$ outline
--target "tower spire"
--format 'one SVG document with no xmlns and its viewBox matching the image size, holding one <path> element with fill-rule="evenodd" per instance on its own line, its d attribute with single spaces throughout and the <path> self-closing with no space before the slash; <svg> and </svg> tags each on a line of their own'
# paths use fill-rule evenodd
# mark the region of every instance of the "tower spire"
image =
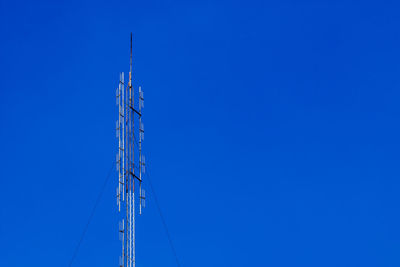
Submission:
<svg viewBox="0 0 400 267">
<path fill-rule="evenodd" d="M 128 85 L 125 84 L 124 73 L 120 73 L 120 81 L 117 93 L 118 118 L 116 127 L 118 142 L 117 162 L 118 178 L 117 196 L 118 212 L 122 211 L 120 224 L 119 231 L 122 244 L 122 254 L 120 258 L 120 267 L 135 267 L 136 262 L 135 259 L 135 180 L 138 180 L 139 186 L 139 213 L 141 213 L 145 197 L 141 186 L 142 178 L 142 174 L 145 168 L 144 158 L 142 155 L 142 144 L 144 132 L 142 122 L 143 92 L 140 86 L 138 90 L 138 110 L 135 109 L 134 101 L 135 97 L 134 89 L 132 85 L 132 34 L 131 32 L 130 53 L 130 67 Z M 135 147 L 135 130 L 134 123 L 138 120 L 139 126 L 139 145 Z M 135 149 L 139 157 L 136 161 L 139 164 L 135 165 Z"/>
</svg>

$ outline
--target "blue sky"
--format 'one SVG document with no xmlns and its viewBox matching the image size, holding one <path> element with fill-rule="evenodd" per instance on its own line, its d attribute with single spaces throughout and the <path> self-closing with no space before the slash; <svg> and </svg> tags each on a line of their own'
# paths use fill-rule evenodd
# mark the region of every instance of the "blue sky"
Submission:
<svg viewBox="0 0 400 267">
<path fill-rule="evenodd" d="M 144 121 L 146 130 L 145 151 L 152 179 L 182 266 L 399 266 L 400 234 L 399 228 L 400 94 L 400 21 L 396 1 L 105 1 L 2 1 L 0 5 L 0 204 L 0 266 L 67 266 L 116 152 L 115 123 L 117 116 L 115 97 L 119 71 L 129 71 L 129 34 L 133 31 L 134 47 L 134 86 L 142 85 L 146 97 Z M 106 188 L 73 266 L 117 266 L 119 253 L 118 228 L 115 194 L 116 180 L 115 172 Z M 137 221 L 137 267 L 176 266 L 147 184 L 148 207 Z"/>
</svg>

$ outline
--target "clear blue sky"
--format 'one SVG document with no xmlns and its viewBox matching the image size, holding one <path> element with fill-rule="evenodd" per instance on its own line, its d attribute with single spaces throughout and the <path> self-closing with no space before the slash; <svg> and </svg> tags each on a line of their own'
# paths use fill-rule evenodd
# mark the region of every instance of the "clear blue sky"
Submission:
<svg viewBox="0 0 400 267">
<path fill-rule="evenodd" d="M 129 71 L 129 34 L 133 31 L 135 86 L 141 84 L 145 92 L 145 150 L 149 164 L 149 170 L 182 265 L 186 267 L 209 266 L 313 266 L 400 266 L 400 141 L 400 28 L 399 5 L 394 1 L 214 1 L 0 1 L 0 266 L 67 266 L 107 173 L 115 157 L 116 143 L 114 126 L 117 113 L 114 97 L 120 71 Z M 73 266 L 117 266 L 119 253 L 115 189 L 117 182 L 114 172 L 102 198 Z M 148 207 L 137 223 L 137 267 L 176 266 L 151 195 L 148 188 Z"/>
</svg>

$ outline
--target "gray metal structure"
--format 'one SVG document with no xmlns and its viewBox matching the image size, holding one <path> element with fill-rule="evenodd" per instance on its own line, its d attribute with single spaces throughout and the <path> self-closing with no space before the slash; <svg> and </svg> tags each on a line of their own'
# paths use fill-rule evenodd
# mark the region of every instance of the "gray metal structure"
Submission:
<svg viewBox="0 0 400 267">
<path fill-rule="evenodd" d="M 116 96 L 118 111 L 118 119 L 116 123 L 116 133 L 118 141 L 118 148 L 116 161 L 118 174 L 117 201 L 118 211 L 121 216 L 119 224 L 119 235 L 121 242 L 122 252 L 119 261 L 119 267 L 135 267 L 136 262 L 135 259 L 135 184 L 138 183 L 139 203 L 139 214 L 142 214 L 142 208 L 145 204 L 145 193 L 142 187 L 142 179 L 145 169 L 145 160 L 142 154 L 142 147 L 144 136 L 144 130 L 142 120 L 142 112 L 144 100 L 142 88 L 138 87 L 138 109 L 135 108 L 135 92 L 132 82 L 132 33 L 131 36 L 130 67 L 128 85 L 125 84 L 124 73 L 120 73 L 119 85 L 117 89 Z M 135 126 L 138 132 L 139 139 L 136 143 L 135 134 Z M 138 157 L 135 163 L 135 153 Z M 138 142 L 138 146 L 134 145 Z"/>
</svg>

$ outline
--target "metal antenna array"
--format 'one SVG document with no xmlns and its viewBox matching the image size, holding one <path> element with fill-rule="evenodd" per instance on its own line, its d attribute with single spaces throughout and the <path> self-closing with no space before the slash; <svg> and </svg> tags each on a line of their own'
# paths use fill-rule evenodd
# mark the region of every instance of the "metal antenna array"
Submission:
<svg viewBox="0 0 400 267">
<path fill-rule="evenodd" d="M 128 84 L 129 85 L 125 86 L 124 77 L 124 72 L 120 73 L 119 85 L 117 89 L 116 95 L 118 110 L 118 119 L 116 123 L 116 131 L 118 142 L 118 150 L 116 159 L 118 175 L 117 200 L 118 211 L 120 212 L 125 210 L 125 214 L 121 216 L 121 220 L 119 224 L 119 234 L 122 245 L 122 252 L 119 263 L 119 267 L 135 267 L 135 180 L 138 180 L 139 186 L 139 212 L 141 215 L 145 202 L 145 193 L 142 187 L 142 174 L 145 170 L 145 160 L 142 154 L 142 144 L 144 137 L 144 130 L 142 120 L 142 111 L 144 100 L 142 88 L 139 86 L 138 109 L 135 109 L 134 100 L 134 90 L 132 84 L 132 35 L 131 33 L 130 68 Z M 135 151 L 134 145 L 135 137 L 135 123 L 137 116 L 139 121 L 139 144 Z M 135 172 L 135 153 L 138 153 L 138 176 Z"/>
</svg>

